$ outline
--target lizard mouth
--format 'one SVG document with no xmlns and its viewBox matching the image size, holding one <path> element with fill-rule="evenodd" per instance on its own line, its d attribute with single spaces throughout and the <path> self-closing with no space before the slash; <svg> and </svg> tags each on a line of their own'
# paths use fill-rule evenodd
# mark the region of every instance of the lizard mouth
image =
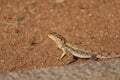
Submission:
<svg viewBox="0 0 120 80">
<path fill-rule="evenodd" d="M 53 36 L 49 34 L 48 33 L 48 37 L 53 40 L 54 40 Z"/>
<path fill-rule="evenodd" d="M 57 41 L 55 36 L 50 33 L 49 32 L 48 37 L 54 41 Z"/>
</svg>

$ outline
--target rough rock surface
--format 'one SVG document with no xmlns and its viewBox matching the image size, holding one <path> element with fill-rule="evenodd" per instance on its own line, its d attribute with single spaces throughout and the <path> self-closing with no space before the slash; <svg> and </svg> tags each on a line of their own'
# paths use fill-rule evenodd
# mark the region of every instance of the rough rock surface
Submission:
<svg viewBox="0 0 120 80">
<path fill-rule="evenodd" d="M 4 73 L 0 74 L 0 80 L 120 80 L 120 60 L 110 60 L 112 61 L 99 62 L 95 62 L 88 64 L 83 64 L 71 66 L 67 66 L 55 67 L 42 68 L 38 70 L 23 71 L 21 72 L 14 72 Z"/>
</svg>

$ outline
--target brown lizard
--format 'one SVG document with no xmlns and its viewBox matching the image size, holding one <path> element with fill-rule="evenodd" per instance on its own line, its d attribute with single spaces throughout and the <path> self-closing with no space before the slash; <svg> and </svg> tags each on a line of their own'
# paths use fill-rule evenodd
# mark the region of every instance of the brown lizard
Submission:
<svg viewBox="0 0 120 80">
<path fill-rule="evenodd" d="M 57 45 L 63 52 L 61 56 L 60 57 L 61 60 L 66 54 L 67 53 L 71 54 L 73 56 L 73 60 L 68 63 L 70 63 L 74 61 L 75 59 L 76 61 L 76 57 L 79 58 L 90 58 L 94 60 L 98 59 L 99 58 L 116 58 L 120 57 L 120 53 L 106 53 L 94 52 L 89 50 L 85 50 L 85 49 L 79 47 L 79 46 L 71 44 L 72 43 L 67 42 L 67 40 L 61 35 L 55 32 L 52 32 L 48 34 L 48 37 L 54 41 Z"/>
</svg>

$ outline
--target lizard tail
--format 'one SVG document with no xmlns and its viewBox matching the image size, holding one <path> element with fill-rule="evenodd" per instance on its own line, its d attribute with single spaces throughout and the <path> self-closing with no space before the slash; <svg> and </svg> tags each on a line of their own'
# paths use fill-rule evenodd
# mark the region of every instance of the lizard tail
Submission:
<svg viewBox="0 0 120 80">
<path fill-rule="evenodd" d="M 100 53 L 95 57 L 100 58 L 120 58 L 120 53 Z"/>
</svg>

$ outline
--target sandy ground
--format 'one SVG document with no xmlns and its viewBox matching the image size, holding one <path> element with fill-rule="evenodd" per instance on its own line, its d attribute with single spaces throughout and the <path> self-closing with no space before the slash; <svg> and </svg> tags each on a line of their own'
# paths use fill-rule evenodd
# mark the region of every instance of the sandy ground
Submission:
<svg viewBox="0 0 120 80">
<path fill-rule="evenodd" d="M 71 42 L 79 45 L 83 47 L 84 48 L 100 52 L 107 52 L 111 53 L 120 52 L 120 1 L 118 0 L 66 0 L 63 2 L 56 2 L 56 0 L 10 0 L 8 1 L 0 0 L 0 72 L 16 71 L 21 70 L 27 70 L 37 68 L 52 66 L 58 66 L 63 64 L 67 62 L 67 56 L 60 60 L 56 59 L 62 54 L 62 51 L 58 49 L 54 42 L 47 37 L 47 34 L 52 31 L 57 32 L 65 36 L 67 40 Z M 74 64 L 87 63 L 92 62 L 92 60 L 88 59 L 78 59 Z M 102 61 L 107 60 L 105 59 L 100 59 L 97 61 Z"/>
</svg>

